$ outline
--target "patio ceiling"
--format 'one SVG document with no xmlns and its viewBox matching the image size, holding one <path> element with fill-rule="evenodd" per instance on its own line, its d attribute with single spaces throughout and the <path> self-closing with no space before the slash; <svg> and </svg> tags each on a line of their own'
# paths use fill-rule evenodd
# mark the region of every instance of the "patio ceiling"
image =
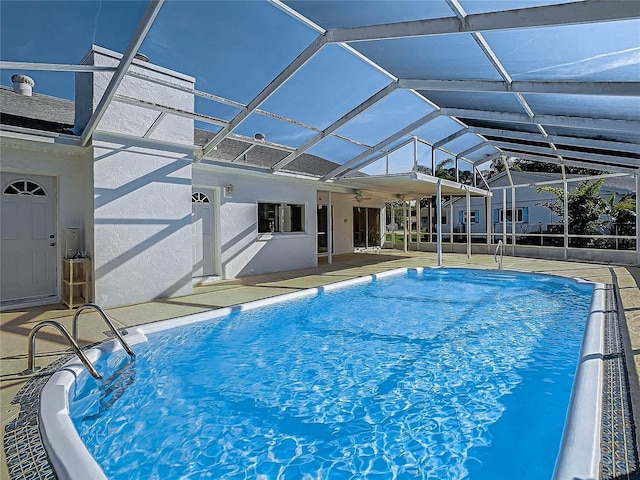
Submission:
<svg viewBox="0 0 640 480">
<path fill-rule="evenodd" d="M 342 179 L 335 183 L 364 190 L 387 193 L 385 200 L 391 201 L 416 199 L 436 196 L 438 181 L 440 181 L 442 195 L 463 196 L 469 191 L 470 196 L 476 197 L 481 196 L 485 197 L 489 195 L 489 191 L 431 176 L 414 172 L 400 174 L 378 175 L 365 176 L 349 179 Z M 398 192 L 403 192 L 402 196 L 398 197 Z"/>
<path fill-rule="evenodd" d="M 385 191 L 391 185 L 412 196 L 434 186 L 419 174 L 397 176 L 422 166 L 431 169 L 442 159 L 450 158 L 463 170 L 473 170 L 502 155 L 558 164 L 637 174 L 640 170 L 640 1 L 464 0 L 396 1 L 272 1 L 252 2 L 151 2 L 142 10 L 138 1 L 120 4 L 124 11 L 130 3 L 139 21 L 126 44 L 103 46 L 125 52 L 95 113 L 81 136 L 86 145 L 110 101 L 137 103 L 116 93 L 137 51 L 145 51 L 158 65 L 196 77 L 196 107 L 194 112 L 174 112 L 160 105 L 138 104 L 159 111 L 158 123 L 167 115 L 189 116 L 212 134 L 203 145 L 194 145 L 196 162 L 216 159 L 216 147 L 232 134 L 251 138 L 258 132 L 290 152 L 269 169 L 276 174 L 301 155 L 314 154 L 338 165 L 319 181 L 352 184 L 366 182 Z M 87 69 L 62 58 L 55 64 L 36 63 L 29 59 L 2 59 L 2 69 L 79 71 Z M 397 175 L 380 184 L 382 175 Z M 369 174 L 368 181 L 352 173 Z"/>
</svg>

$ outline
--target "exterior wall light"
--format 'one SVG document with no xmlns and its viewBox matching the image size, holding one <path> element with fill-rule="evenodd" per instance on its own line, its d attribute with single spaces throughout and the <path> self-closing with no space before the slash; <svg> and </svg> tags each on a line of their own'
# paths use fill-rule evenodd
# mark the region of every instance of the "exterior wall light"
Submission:
<svg viewBox="0 0 640 480">
<path fill-rule="evenodd" d="M 234 185 L 230 183 L 230 184 L 225 185 L 224 188 L 225 197 L 231 197 L 234 190 Z"/>
</svg>

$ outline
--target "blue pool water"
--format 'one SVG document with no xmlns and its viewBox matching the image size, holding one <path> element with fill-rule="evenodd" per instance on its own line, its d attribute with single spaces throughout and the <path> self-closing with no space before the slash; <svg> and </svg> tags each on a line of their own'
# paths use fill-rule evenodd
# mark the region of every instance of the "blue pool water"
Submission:
<svg viewBox="0 0 640 480">
<path fill-rule="evenodd" d="M 593 288 L 589 285 L 547 276 L 455 269 L 426 270 L 382 278 L 368 283 L 149 335 L 149 342 L 136 345 L 137 359 L 105 387 L 87 375 L 77 382 L 69 410 L 79 434 L 109 479 L 247 478 L 264 479 L 532 479 L 551 478 L 559 446 Z M 102 372 L 114 372 L 128 361 L 121 351 L 102 358 L 96 367 Z"/>
</svg>

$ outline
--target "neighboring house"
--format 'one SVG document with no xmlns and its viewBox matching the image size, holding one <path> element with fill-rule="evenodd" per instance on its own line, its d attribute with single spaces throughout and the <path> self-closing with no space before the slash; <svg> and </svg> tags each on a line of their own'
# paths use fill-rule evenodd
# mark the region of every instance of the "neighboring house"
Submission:
<svg viewBox="0 0 640 480">
<path fill-rule="evenodd" d="M 356 197 L 348 182 L 337 184 L 318 183 L 317 179 L 336 168 L 338 164 L 304 153 L 276 175 L 268 170 L 292 151 L 263 139 L 229 135 L 203 161 L 194 162 L 194 145 L 203 145 L 215 133 L 195 128 L 194 119 L 145 108 L 126 99 L 133 98 L 174 111 L 193 112 L 194 103 L 194 78 L 136 59 L 130 71 L 181 87 L 176 89 L 127 75 L 86 147 L 78 136 L 94 112 L 111 76 L 107 71 L 77 73 L 75 102 L 30 92 L 24 78 L 16 90 L 0 87 L 0 137 L 2 152 L 0 183 L 2 189 L 1 298 L 3 306 L 57 302 L 64 290 L 62 263 L 73 237 L 73 249 L 91 256 L 89 298 L 105 307 L 191 293 L 192 284 L 214 278 L 227 278 L 315 266 L 332 243 L 334 254 L 351 252 L 357 247 L 378 246 L 384 229 L 384 195 Z M 116 67 L 120 54 L 95 46 L 81 63 Z M 330 189 L 332 213 L 327 212 Z"/>
<path fill-rule="evenodd" d="M 524 186 L 563 179 L 561 175 L 551 173 L 511 171 L 511 177 L 514 185 L 521 185 L 516 189 L 515 204 L 515 221 L 513 210 L 511 185 L 506 171 L 494 176 L 488 182 L 493 193 L 491 200 L 490 221 L 492 232 L 502 234 L 506 224 L 506 233 L 526 234 L 547 233 L 562 233 L 561 219 L 543 204 L 556 201 L 555 196 L 548 192 L 536 192 L 536 186 Z M 617 199 L 635 191 L 635 180 L 630 177 L 607 177 L 600 190 L 601 197 L 608 199 L 613 192 Z M 466 199 L 458 197 L 453 199 L 453 226 L 447 223 L 443 225 L 443 232 L 449 232 L 452 226 L 454 232 L 465 232 L 466 214 Z M 486 233 L 486 206 L 476 198 L 471 198 L 471 233 Z M 568 187 L 570 191 L 579 183 L 568 181 Z M 450 212 L 450 205 L 446 204 L 442 209 Z M 505 220 L 504 198 L 506 194 L 506 223 Z M 562 188 L 562 183 L 554 183 L 555 187 Z M 581 178 L 574 175 L 567 178 Z"/>
</svg>

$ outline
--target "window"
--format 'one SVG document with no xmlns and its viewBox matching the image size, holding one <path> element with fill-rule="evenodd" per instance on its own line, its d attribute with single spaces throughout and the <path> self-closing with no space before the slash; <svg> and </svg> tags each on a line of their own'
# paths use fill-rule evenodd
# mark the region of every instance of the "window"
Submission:
<svg viewBox="0 0 640 480">
<path fill-rule="evenodd" d="M 472 210 L 470 213 L 471 223 L 479 223 L 479 217 L 480 219 L 479 210 Z M 466 223 L 466 219 L 467 213 L 466 211 L 459 211 L 459 223 Z"/>
<path fill-rule="evenodd" d="M 194 192 L 192 195 L 192 203 L 210 203 L 209 199 L 205 193 L 201 192 Z"/>
<path fill-rule="evenodd" d="M 516 214 L 516 223 L 529 223 L 528 214 L 528 207 L 523 207 L 521 208 L 516 208 L 515 212 Z M 502 223 L 504 220 L 504 209 L 494 209 L 494 223 Z M 513 209 L 506 209 L 506 222 L 512 222 L 513 218 Z"/>
<path fill-rule="evenodd" d="M 13 195 L 21 195 L 42 196 L 46 196 L 46 193 L 42 187 L 36 183 L 31 181 L 24 180 L 20 180 L 14 182 L 6 187 L 3 192 L 4 194 Z"/>
<path fill-rule="evenodd" d="M 258 233 L 269 233 L 278 232 L 282 233 L 297 232 L 304 232 L 304 205 L 300 204 L 272 203 L 258 203 Z"/>
</svg>

